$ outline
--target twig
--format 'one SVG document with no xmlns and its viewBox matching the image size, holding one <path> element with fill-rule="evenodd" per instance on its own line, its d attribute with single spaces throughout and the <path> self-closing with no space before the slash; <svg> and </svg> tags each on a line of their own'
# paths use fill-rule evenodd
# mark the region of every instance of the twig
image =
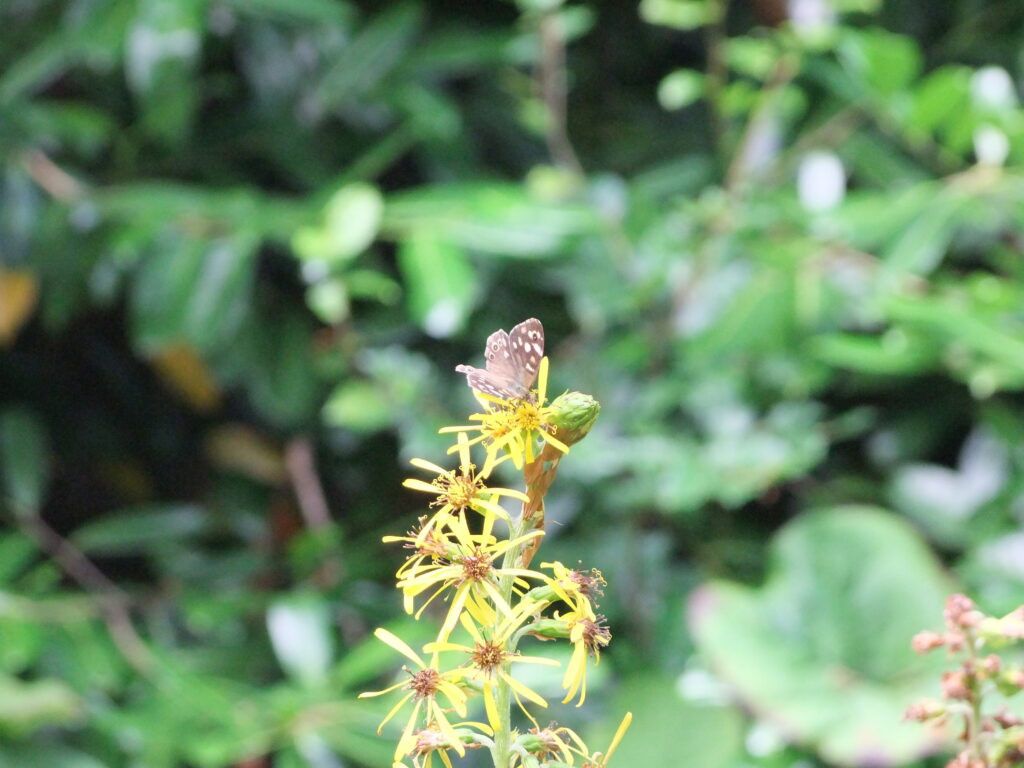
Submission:
<svg viewBox="0 0 1024 768">
<path fill-rule="evenodd" d="M 330 516 L 329 507 L 316 468 L 315 456 L 312 443 L 308 437 L 302 436 L 292 439 L 285 447 L 285 462 L 302 516 L 309 528 L 313 530 L 322 529 L 330 524 Z"/>
<path fill-rule="evenodd" d="M 550 155 L 556 164 L 578 175 L 582 175 L 582 167 L 568 135 L 567 122 L 567 88 L 565 39 L 560 18 L 554 13 L 543 14 L 539 22 L 540 56 L 536 73 L 540 93 L 547 111 L 546 141 Z"/>
<path fill-rule="evenodd" d="M 771 76 L 767 82 L 759 100 L 748 120 L 726 173 L 724 186 L 728 193 L 734 194 L 748 174 L 748 155 L 755 143 L 772 120 L 777 119 L 777 103 L 785 86 L 789 84 L 798 72 L 798 60 L 794 54 L 784 54 L 778 60 Z"/>
<path fill-rule="evenodd" d="M 78 200 L 84 192 L 84 186 L 76 179 L 57 165 L 43 152 L 37 149 L 32 149 L 25 153 L 23 162 L 28 173 L 38 185 L 59 202 L 68 203 Z"/>
<path fill-rule="evenodd" d="M 53 529 L 36 514 L 19 516 L 21 530 L 34 541 L 72 579 L 88 592 L 98 605 L 103 615 L 112 640 L 128 663 L 140 673 L 148 677 L 152 676 L 155 659 L 152 653 L 136 630 L 127 608 L 131 598 L 77 548 Z"/>
</svg>

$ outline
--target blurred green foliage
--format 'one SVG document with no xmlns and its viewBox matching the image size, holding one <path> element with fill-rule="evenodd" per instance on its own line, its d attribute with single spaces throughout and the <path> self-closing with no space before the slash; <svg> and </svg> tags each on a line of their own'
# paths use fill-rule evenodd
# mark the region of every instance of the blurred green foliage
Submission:
<svg viewBox="0 0 1024 768">
<path fill-rule="evenodd" d="M 1024 109 L 1024 9 L 1018 1 L 643 0 L 639 4 L 537 0 L 454 4 L 315 0 L 7 0 L 0 15 L 0 766 L 282 768 L 388 765 L 392 740 L 374 735 L 380 707 L 353 698 L 395 669 L 369 633 L 403 618 L 388 581 L 401 556 L 378 541 L 413 524 L 415 504 L 399 487 L 411 455 L 440 460 L 436 428 L 462 422 L 471 400 L 453 365 L 479 361 L 486 334 L 534 315 L 545 321 L 555 391 L 572 387 L 602 401 L 602 420 L 566 461 L 551 506 L 547 557 L 583 553 L 610 581 L 603 608 L 615 632 L 588 713 L 555 706 L 551 716 L 605 740 L 625 708 L 638 716 L 617 760 L 624 766 L 663 764 L 665 744 L 677 743 L 695 768 L 908 764 L 935 746 L 899 718 L 900 708 L 938 681 L 906 653 L 911 632 L 937 624 L 943 595 L 957 582 L 993 613 L 1024 603 L 1024 416 Z"/>
</svg>

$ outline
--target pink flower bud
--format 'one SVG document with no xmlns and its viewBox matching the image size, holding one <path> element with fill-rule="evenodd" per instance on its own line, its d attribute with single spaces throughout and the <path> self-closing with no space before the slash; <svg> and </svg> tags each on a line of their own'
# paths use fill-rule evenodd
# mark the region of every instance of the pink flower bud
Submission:
<svg viewBox="0 0 1024 768">
<path fill-rule="evenodd" d="M 997 654 L 991 654 L 981 661 L 981 668 L 990 676 L 995 675 L 1001 668 L 1002 660 Z"/>
<path fill-rule="evenodd" d="M 971 697 L 971 691 L 968 682 L 967 674 L 960 670 L 945 672 L 942 677 L 942 687 L 943 695 L 947 698 L 957 700 L 969 700 Z"/>
<path fill-rule="evenodd" d="M 941 646 L 945 645 L 946 639 L 941 635 L 931 631 L 923 631 L 913 637 L 911 643 L 912 649 L 919 654 L 923 654 Z"/>
<path fill-rule="evenodd" d="M 906 710 L 904 714 L 904 720 L 909 720 L 921 722 L 940 716 L 946 711 L 943 703 L 933 699 L 926 699 L 911 704 Z"/>
<path fill-rule="evenodd" d="M 975 610 L 975 605 L 971 599 L 965 595 L 959 594 L 953 594 L 947 600 L 944 612 L 944 616 L 947 626 L 951 629 L 975 627 L 983 617 L 981 613 Z"/>
</svg>

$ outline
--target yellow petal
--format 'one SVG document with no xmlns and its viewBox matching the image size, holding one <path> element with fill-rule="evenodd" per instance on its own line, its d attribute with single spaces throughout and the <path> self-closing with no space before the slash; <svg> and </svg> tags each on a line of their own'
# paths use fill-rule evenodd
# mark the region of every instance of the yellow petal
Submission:
<svg viewBox="0 0 1024 768">
<path fill-rule="evenodd" d="M 421 668 L 425 668 L 425 664 L 418 654 L 417 654 L 402 640 L 392 633 L 383 628 L 377 628 L 374 633 L 377 638 L 391 647 L 414 662 Z"/>
</svg>

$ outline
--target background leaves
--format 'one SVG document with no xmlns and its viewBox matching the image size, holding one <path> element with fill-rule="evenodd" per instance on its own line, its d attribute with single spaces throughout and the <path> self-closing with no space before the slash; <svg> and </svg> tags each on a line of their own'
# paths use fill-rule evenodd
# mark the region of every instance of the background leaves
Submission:
<svg viewBox="0 0 1024 768">
<path fill-rule="evenodd" d="M 400 556 L 378 540 L 412 526 L 419 507 L 400 487 L 409 456 L 445 461 L 437 428 L 462 422 L 473 401 L 452 367 L 479 363 L 487 334 L 532 315 L 546 323 L 553 391 L 582 390 L 602 401 L 601 421 L 566 462 L 550 498 L 547 556 L 602 569 L 610 583 L 602 604 L 615 636 L 583 710 L 554 706 L 551 716 L 606 744 L 623 710 L 637 713 L 622 764 L 658 762 L 651 746 L 682 738 L 690 764 L 705 767 L 908 764 L 936 745 L 897 721 L 901 707 L 937 681 L 906 652 L 910 633 L 939 624 L 943 592 L 962 587 L 994 614 L 1024 603 L 1021 313 L 1024 133 L 1020 86 L 1024 13 L 1016 2 L 644 0 L 640 3 L 370 3 L 341 0 L 19 0 L 0 7 L 0 766 L 389 766 L 391 735 L 375 736 L 380 704 L 354 695 L 392 677 L 394 659 L 368 636 L 403 619 L 389 584 Z"/>
</svg>

